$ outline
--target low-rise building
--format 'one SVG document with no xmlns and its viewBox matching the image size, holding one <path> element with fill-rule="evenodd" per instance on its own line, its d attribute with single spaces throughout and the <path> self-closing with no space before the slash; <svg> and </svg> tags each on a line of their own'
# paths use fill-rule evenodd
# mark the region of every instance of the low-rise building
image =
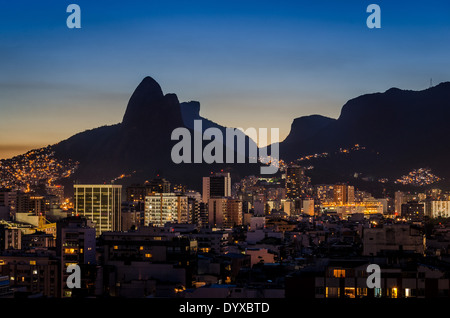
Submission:
<svg viewBox="0 0 450 318">
<path fill-rule="evenodd" d="M 363 255 L 371 256 L 375 256 L 386 251 L 407 251 L 423 255 L 425 250 L 425 237 L 421 229 L 415 227 L 410 224 L 386 224 L 382 226 L 370 228 L 365 228 L 363 231 Z"/>
<path fill-rule="evenodd" d="M 22 289 L 26 293 L 32 295 L 39 295 L 49 297 L 58 297 L 60 289 L 59 264 L 54 254 L 49 252 L 35 253 L 25 253 L 21 251 L 9 251 L 0 255 L 0 275 L 9 277 L 10 287 L 14 289 Z"/>
</svg>

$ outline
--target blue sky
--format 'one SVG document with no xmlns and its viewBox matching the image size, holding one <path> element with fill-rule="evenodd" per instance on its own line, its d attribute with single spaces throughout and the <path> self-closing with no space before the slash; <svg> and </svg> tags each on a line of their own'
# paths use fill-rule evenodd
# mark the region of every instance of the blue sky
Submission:
<svg viewBox="0 0 450 318">
<path fill-rule="evenodd" d="M 347 100 L 362 94 L 387 90 L 391 87 L 418 90 L 427 88 L 432 77 L 434 84 L 450 80 L 450 4 L 443 1 L 331 1 L 126 1 L 41 1 L 9 2 L 1 0 L 0 25 L 0 159 L 34 148 L 55 143 L 83 130 L 120 122 L 130 96 L 143 77 L 149 75 L 157 80 L 165 93 L 176 93 L 181 101 L 198 100 L 201 104 L 201 114 L 221 124 L 236 127 L 279 127 L 281 138 L 286 136 L 295 117 L 316 114 L 337 118 L 343 105 Z M 66 8 L 71 2 L 81 6 L 81 29 L 68 29 L 66 25 Z M 374 2 L 381 7 L 381 29 L 368 29 L 366 25 L 366 7 Z"/>
</svg>

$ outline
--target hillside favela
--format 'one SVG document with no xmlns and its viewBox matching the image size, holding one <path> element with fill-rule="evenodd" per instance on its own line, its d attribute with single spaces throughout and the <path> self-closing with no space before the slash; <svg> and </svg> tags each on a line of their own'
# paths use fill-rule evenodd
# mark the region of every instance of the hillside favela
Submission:
<svg viewBox="0 0 450 318">
<path fill-rule="evenodd" d="M 279 159 L 268 164 L 276 164 L 276 174 L 260 174 L 260 165 L 248 161 L 241 163 L 175 163 L 170 156 L 176 141 L 170 134 L 179 126 L 201 134 L 211 127 L 223 132 L 227 128 L 200 115 L 200 101 L 179 102 L 174 92 L 165 94 L 157 81 L 148 76 L 143 78 L 129 99 L 122 122 L 84 131 L 60 142 L 0 161 L 0 298 L 179 298 L 188 300 L 202 298 L 363 299 L 450 298 L 450 171 L 448 167 L 449 151 L 441 144 L 450 137 L 447 119 L 450 84 L 445 82 L 416 91 L 393 88 L 356 97 L 345 104 L 338 119 L 317 115 L 305 116 L 293 119 L 289 135 L 279 143 Z M 369 265 L 376 265 L 380 271 L 375 284 L 371 285 Z M 70 268 L 78 269 L 79 279 L 73 284 Z M 251 147 L 253 140 L 246 138 L 246 146 Z M 203 148 L 212 142 L 203 138 Z M 202 123 L 201 131 L 196 130 L 196 122 Z"/>
</svg>

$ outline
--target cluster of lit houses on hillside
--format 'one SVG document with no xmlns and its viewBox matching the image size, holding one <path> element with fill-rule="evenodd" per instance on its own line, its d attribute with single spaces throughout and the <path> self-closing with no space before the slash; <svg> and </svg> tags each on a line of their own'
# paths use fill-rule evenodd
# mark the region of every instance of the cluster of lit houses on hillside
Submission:
<svg viewBox="0 0 450 318">
<path fill-rule="evenodd" d="M 311 185 L 303 167 L 289 164 L 280 179 L 250 176 L 233 183 L 229 172 L 219 172 L 203 177 L 202 191 L 189 190 L 158 177 L 142 184 L 125 186 L 114 184 L 74 184 L 72 198 L 65 198 L 63 187 L 46 184 L 36 186 L 26 192 L 15 189 L 0 190 L 0 297 L 182 297 L 189 298 L 208 297 L 335 298 L 386 297 L 393 298 L 416 297 L 450 297 L 450 280 L 448 273 L 450 262 L 450 224 L 445 221 L 450 215 L 450 194 L 437 188 L 421 193 L 396 192 L 390 197 L 378 198 L 347 184 Z M 381 288 L 369 289 L 366 284 L 367 273 L 364 269 L 373 262 L 382 267 Z M 82 288 L 68 289 L 66 268 L 72 264 L 80 265 L 82 275 Z"/>
<path fill-rule="evenodd" d="M 65 162 L 56 158 L 54 153 L 49 146 L 48 147 L 32 150 L 24 154 L 8 159 L 0 160 L 0 188 L 13 188 L 18 189 L 24 192 L 30 192 L 31 188 L 43 183 L 53 185 L 58 179 L 70 177 L 78 167 L 78 163 L 71 160 Z"/>
</svg>

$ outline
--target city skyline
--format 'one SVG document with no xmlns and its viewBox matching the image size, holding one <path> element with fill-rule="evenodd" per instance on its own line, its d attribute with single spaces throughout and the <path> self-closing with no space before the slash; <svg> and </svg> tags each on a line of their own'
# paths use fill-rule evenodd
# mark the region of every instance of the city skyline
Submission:
<svg viewBox="0 0 450 318">
<path fill-rule="evenodd" d="M 450 296 L 450 149 L 445 143 L 450 137 L 450 40 L 450 3 L 434 0 L 417 3 L 409 1 L 298 1 L 238 0 L 100 1 L 53 2 L 46 0 L 3 4 L 0 18 L 0 298 L 8 302 L 40 299 L 51 310 L 58 299 L 73 299 L 72 307 L 90 313 L 81 299 L 109 302 L 101 311 L 136 307 L 129 299 L 143 299 L 143 308 L 162 309 L 166 314 L 191 313 L 215 316 L 224 313 L 288 313 L 330 309 L 334 316 L 341 306 L 348 312 L 348 301 L 385 310 L 380 304 L 421 305 L 426 298 L 447 302 Z M 33 306 L 22 306 L 36 313 L 37 307 Z"/>
<path fill-rule="evenodd" d="M 17 4 L 9 3 L 0 14 L 0 26 L 2 30 L 0 88 L 0 133 L 3 137 L 0 142 L 0 158 L 6 158 L 61 141 L 81 131 L 120 122 L 132 90 L 143 77 L 151 75 L 162 84 L 165 93 L 176 93 L 181 101 L 199 100 L 202 116 L 226 126 L 235 127 L 279 127 L 281 140 L 288 135 L 293 118 L 314 114 L 337 118 L 341 108 L 347 100 L 366 93 L 382 92 L 392 87 L 416 90 L 428 88 L 431 78 L 436 84 L 450 79 L 447 56 L 449 52 L 447 11 L 449 5 L 435 1 L 425 4 L 377 1 L 382 11 L 382 29 L 368 29 L 365 23 L 367 3 L 353 1 L 343 4 L 324 1 L 315 4 L 258 2 L 206 2 L 124 3 L 93 4 L 86 1 L 78 1 L 82 11 L 82 29 L 70 31 L 65 24 L 67 3 L 56 5 L 45 1 L 27 4 L 27 13 Z"/>
<path fill-rule="evenodd" d="M 143 184 L 129 185 L 119 213 L 120 225 L 109 227 L 96 238 L 96 230 L 101 223 L 100 218 L 116 217 L 116 213 L 109 209 L 110 195 L 101 191 L 113 185 L 71 185 L 85 190 L 83 203 L 77 193 L 72 197 L 74 208 L 62 209 L 64 190 L 42 184 L 35 189 L 42 195 L 25 193 L 11 189 L 0 190 L 0 276 L 2 283 L 0 298 L 13 298 L 27 295 L 38 297 L 116 299 L 144 298 L 209 299 L 242 298 L 248 303 L 251 298 L 283 298 L 292 301 L 333 298 L 370 300 L 421 299 L 448 299 L 448 249 L 450 222 L 450 191 L 436 188 L 411 193 L 402 191 L 374 197 L 372 193 L 342 183 L 314 185 L 295 165 L 285 171 L 286 178 L 259 178 L 252 176 L 235 181 L 230 194 L 223 190 L 227 183 L 218 179 L 208 183 L 203 192 L 214 194 L 205 204 L 202 199 L 202 193 L 185 189 L 159 177 Z M 78 267 L 80 285 L 69 284 L 72 276 L 65 268 Z M 213 178 L 230 177 L 218 172 Z M 374 265 L 379 274 L 369 275 Z M 268 300 L 268 310 L 273 310 L 272 301 Z M 110 279 L 103 280 L 105 271 Z M 370 277 L 378 277 L 370 284 Z"/>
</svg>

